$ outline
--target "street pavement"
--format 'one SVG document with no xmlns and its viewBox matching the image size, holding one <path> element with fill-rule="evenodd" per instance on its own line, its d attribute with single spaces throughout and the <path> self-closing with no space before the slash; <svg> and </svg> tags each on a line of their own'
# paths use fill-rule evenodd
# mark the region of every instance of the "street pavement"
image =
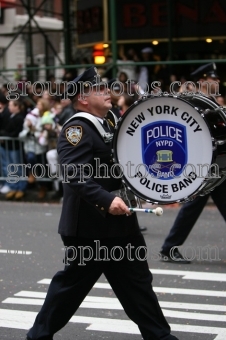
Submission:
<svg viewBox="0 0 226 340">
<path fill-rule="evenodd" d="M 138 213 L 140 225 L 147 226 L 147 231 L 143 233 L 147 244 L 147 255 L 150 269 L 154 275 L 153 286 L 163 310 L 164 314 L 171 326 L 172 332 L 181 340 L 226 340 L 226 252 L 225 246 L 226 240 L 226 227 L 223 219 L 214 205 L 207 205 L 181 250 L 184 255 L 193 260 L 191 264 L 185 265 L 160 262 L 158 255 L 158 251 L 174 220 L 179 209 L 178 205 L 163 206 L 164 213 L 160 218 L 152 214 Z M 0 229 L 1 233 L 0 242 L 0 340 L 24 340 L 25 336 L 42 304 L 48 288 L 50 280 L 56 271 L 63 269 L 62 259 L 64 254 L 62 243 L 57 231 L 61 208 L 61 204 L 18 202 L 0 202 Z M 121 340 L 136 340 L 141 339 L 137 326 L 128 319 L 104 276 L 103 275 L 93 288 L 76 313 L 67 325 L 54 336 L 54 340 L 78 340 L 98 339 Z"/>
</svg>

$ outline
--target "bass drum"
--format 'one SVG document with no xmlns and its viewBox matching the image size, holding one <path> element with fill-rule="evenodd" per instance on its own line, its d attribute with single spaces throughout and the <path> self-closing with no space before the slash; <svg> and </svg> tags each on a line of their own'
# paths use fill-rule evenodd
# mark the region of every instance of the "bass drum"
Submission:
<svg viewBox="0 0 226 340">
<path fill-rule="evenodd" d="M 157 96 L 149 96 L 134 103 L 126 112 L 119 121 L 116 130 L 113 141 L 114 160 L 121 169 L 121 175 L 125 186 L 141 199 L 157 204 L 168 204 L 178 202 L 185 202 L 193 199 L 197 196 L 205 195 L 210 192 L 226 178 L 226 116 L 224 111 L 216 102 L 205 96 L 197 94 L 189 96 L 182 94 L 178 96 L 167 95 Z"/>
</svg>

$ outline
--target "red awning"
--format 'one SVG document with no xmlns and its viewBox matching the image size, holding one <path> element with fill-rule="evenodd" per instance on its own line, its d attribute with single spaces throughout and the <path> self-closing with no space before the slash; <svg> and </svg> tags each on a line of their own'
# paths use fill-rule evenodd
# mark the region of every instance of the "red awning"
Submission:
<svg viewBox="0 0 226 340">
<path fill-rule="evenodd" d="M 0 7 L 3 8 L 10 8 L 15 6 L 16 4 L 16 0 L 0 0 Z"/>
</svg>

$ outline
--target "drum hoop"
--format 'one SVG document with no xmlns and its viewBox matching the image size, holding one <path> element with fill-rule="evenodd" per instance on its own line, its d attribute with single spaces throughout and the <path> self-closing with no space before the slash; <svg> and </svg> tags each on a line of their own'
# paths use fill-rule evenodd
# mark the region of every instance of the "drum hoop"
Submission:
<svg viewBox="0 0 226 340">
<path fill-rule="evenodd" d="M 226 112 L 225 112 L 223 107 L 221 106 L 215 101 L 208 97 L 204 95 L 202 95 L 198 93 L 196 93 L 192 95 L 188 95 L 181 93 L 181 97 L 178 97 L 179 100 L 179 98 L 183 101 L 195 108 L 195 106 L 191 105 L 192 104 L 184 99 L 192 97 L 192 99 L 197 99 L 204 103 L 208 103 L 212 108 L 212 110 L 214 110 L 221 113 L 222 120 L 223 119 L 226 123 Z M 206 109 L 206 110 L 210 110 L 211 109 Z"/>
</svg>

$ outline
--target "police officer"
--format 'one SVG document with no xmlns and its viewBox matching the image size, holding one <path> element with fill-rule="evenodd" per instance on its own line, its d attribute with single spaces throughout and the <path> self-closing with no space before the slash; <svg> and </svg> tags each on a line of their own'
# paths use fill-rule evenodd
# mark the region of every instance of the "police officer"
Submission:
<svg viewBox="0 0 226 340">
<path fill-rule="evenodd" d="M 65 268 L 53 277 L 44 303 L 32 327 L 27 334 L 27 340 L 51 340 L 56 332 L 66 325 L 101 275 L 105 275 L 128 316 L 138 325 L 144 340 L 176 340 L 177 338 L 170 333 L 170 328 L 162 312 L 152 286 L 152 275 L 149 270 L 145 257 L 146 251 L 146 245 L 138 225 L 136 214 L 131 214 L 127 206 L 121 198 L 116 196 L 113 192 L 121 187 L 121 180 L 115 168 L 112 160 L 111 141 L 112 137 L 111 124 L 105 121 L 105 117 L 111 106 L 109 91 L 102 82 L 97 81 L 96 69 L 92 67 L 86 71 L 74 80 L 74 89 L 70 89 L 72 102 L 77 112 L 63 127 L 58 142 L 58 151 L 62 170 L 64 193 L 62 212 L 59 224 L 59 232 L 65 246 Z"/>
<path fill-rule="evenodd" d="M 160 252 L 161 260 L 175 263 L 186 264 L 190 263 L 189 258 L 185 258 L 178 249 L 185 241 L 195 224 L 206 204 L 210 196 L 211 196 L 218 209 L 225 221 L 226 221 L 226 180 L 212 191 L 210 195 L 200 196 L 184 204 L 178 214 L 170 231 L 163 244 Z M 209 63 L 211 64 L 202 65 L 191 74 L 191 77 L 196 81 L 198 80 L 201 85 L 200 90 L 204 95 L 208 96 L 213 99 L 215 98 L 211 96 L 215 94 L 216 85 L 220 82 L 215 63 Z"/>
</svg>

